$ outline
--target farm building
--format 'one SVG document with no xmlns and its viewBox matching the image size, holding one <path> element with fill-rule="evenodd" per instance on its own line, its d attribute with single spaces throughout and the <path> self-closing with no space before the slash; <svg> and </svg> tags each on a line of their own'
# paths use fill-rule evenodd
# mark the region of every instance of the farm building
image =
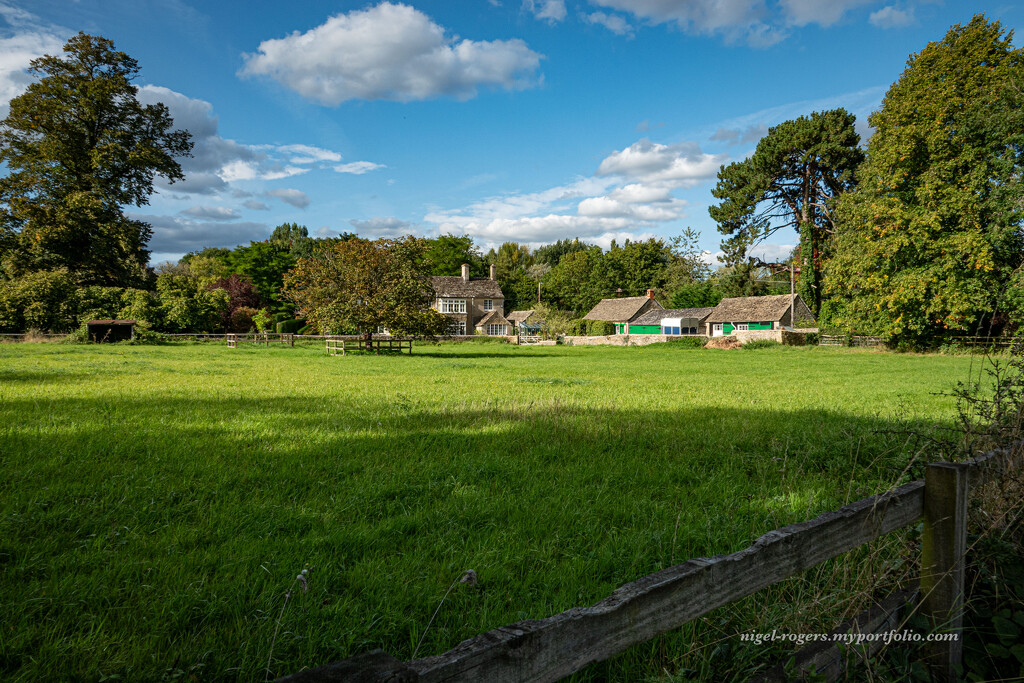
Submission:
<svg viewBox="0 0 1024 683">
<path fill-rule="evenodd" d="M 627 324 L 627 334 L 703 335 L 707 333 L 707 327 L 704 321 L 714 309 L 710 307 L 706 308 L 670 309 L 650 310 Z"/>
<path fill-rule="evenodd" d="M 736 331 L 781 329 L 786 327 L 793 328 L 793 322 L 790 312 L 791 296 L 787 294 L 753 297 L 740 297 L 723 299 L 711 312 L 706 319 L 706 324 L 710 330 L 710 336 L 720 336 L 729 335 Z M 796 321 L 814 321 L 814 316 L 798 294 L 795 298 Z"/>
<path fill-rule="evenodd" d="M 86 322 L 87 328 L 87 336 L 89 340 L 96 342 L 114 342 L 130 340 L 134 338 L 134 326 L 137 321 L 133 320 L 122 320 L 113 319 L 109 320 L 94 320 Z"/>
<path fill-rule="evenodd" d="M 603 299 L 582 318 L 586 320 L 608 321 L 614 323 L 617 334 L 627 334 L 627 325 L 648 311 L 656 310 L 660 311 L 665 309 L 654 299 L 653 290 L 647 290 L 647 295 L 642 297 L 630 297 L 614 299 Z"/>
<path fill-rule="evenodd" d="M 506 316 L 509 322 L 523 335 L 531 336 L 539 334 L 544 321 L 538 317 L 533 309 L 522 311 L 514 311 Z"/>
</svg>

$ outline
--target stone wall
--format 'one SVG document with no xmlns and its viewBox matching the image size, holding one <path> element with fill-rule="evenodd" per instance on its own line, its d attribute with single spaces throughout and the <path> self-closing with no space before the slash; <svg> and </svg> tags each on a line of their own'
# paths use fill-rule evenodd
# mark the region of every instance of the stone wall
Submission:
<svg viewBox="0 0 1024 683">
<path fill-rule="evenodd" d="M 797 346 L 806 344 L 805 332 L 780 329 L 778 330 L 760 330 L 734 331 L 731 336 L 734 336 L 741 345 L 753 341 L 765 339 L 775 341 L 785 345 L 790 345 Z"/>
<path fill-rule="evenodd" d="M 699 337 L 701 335 L 684 335 L 645 334 L 641 335 L 618 335 L 596 336 L 564 336 L 564 343 L 568 345 L 604 345 L 627 346 L 640 346 L 680 339 Z"/>
</svg>

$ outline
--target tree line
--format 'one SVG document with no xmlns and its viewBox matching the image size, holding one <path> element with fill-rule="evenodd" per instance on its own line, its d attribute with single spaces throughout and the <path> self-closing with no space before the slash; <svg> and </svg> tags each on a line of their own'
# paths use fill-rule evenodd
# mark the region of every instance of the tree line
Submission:
<svg viewBox="0 0 1024 683">
<path fill-rule="evenodd" d="M 854 115 L 842 109 L 811 113 L 771 128 L 748 158 L 720 168 L 709 212 L 722 236 L 722 264 L 712 268 L 698 246 L 699 235 L 689 228 L 675 238 L 615 242 L 606 250 L 578 239 L 563 239 L 537 248 L 509 241 L 485 252 L 468 235 L 371 241 L 352 234 L 316 239 L 297 223 L 280 224 L 267 239 L 231 249 L 208 248 L 187 254 L 177 263 L 148 268 L 150 225 L 127 218 L 122 207 L 147 204 L 156 175 L 173 182 L 185 178 L 176 159 L 191 154 L 190 134 L 175 129 L 164 105 L 141 105 L 136 98 L 137 63 L 105 39 L 80 33 L 66 44 L 63 57 L 46 56 L 31 63 L 38 80 L 11 102 L 10 113 L 0 125 L 0 159 L 9 171 L 0 181 L 0 328 L 69 330 L 92 318 L 132 318 L 164 331 L 246 330 L 279 321 L 299 330 L 300 317 L 327 327 L 308 302 L 342 295 L 338 286 L 313 293 L 316 278 L 355 282 L 359 264 L 403 263 L 413 277 L 460 274 L 463 262 L 480 278 L 495 264 L 507 311 L 540 307 L 553 319 L 579 317 L 604 297 L 641 296 L 650 288 L 666 307 L 711 307 L 724 297 L 789 292 L 787 265 L 795 269 L 797 289 L 827 330 L 880 335 L 896 345 L 927 346 L 951 334 L 1016 331 L 1024 320 L 1022 163 L 1024 151 L 1022 52 L 1012 46 L 1012 34 L 980 15 L 910 57 L 903 73 L 868 120 L 874 131 L 865 148 L 856 131 Z M 767 238 L 796 234 L 797 249 L 774 265 L 750 256 Z M 403 299 L 429 296 L 403 279 Z M 351 301 L 370 301 L 364 284 Z M 348 307 L 344 320 L 357 320 L 357 308 Z M 372 256 L 384 248 L 402 256 Z"/>
</svg>

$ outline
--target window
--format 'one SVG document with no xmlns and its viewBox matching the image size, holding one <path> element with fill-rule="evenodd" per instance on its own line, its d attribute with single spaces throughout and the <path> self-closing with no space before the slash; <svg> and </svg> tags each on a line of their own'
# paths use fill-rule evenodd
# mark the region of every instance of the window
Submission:
<svg viewBox="0 0 1024 683">
<path fill-rule="evenodd" d="M 507 336 L 507 326 L 502 324 L 487 324 L 486 327 L 486 334 L 493 336 Z"/>
<path fill-rule="evenodd" d="M 466 334 L 466 326 L 465 321 L 451 321 L 449 328 L 449 335 L 458 335 L 462 336 Z"/>
<path fill-rule="evenodd" d="M 440 299 L 440 313 L 466 313 L 466 299 Z"/>
<path fill-rule="evenodd" d="M 489 311 L 493 310 L 493 300 L 491 299 L 485 299 L 483 305 L 483 310 L 485 311 Z"/>
<path fill-rule="evenodd" d="M 719 333 L 719 334 L 723 332 L 723 324 L 721 323 L 716 323 L 714 324 L 713 325 L 713 332 L 715 333 Z"/>
<path fill-rule="evenodd" d="M 741 323 L 736 325 L 738 326 L 736 327 L 737 331 L 748 331 L 750 325 L 745 323 Z"/>
</svg>

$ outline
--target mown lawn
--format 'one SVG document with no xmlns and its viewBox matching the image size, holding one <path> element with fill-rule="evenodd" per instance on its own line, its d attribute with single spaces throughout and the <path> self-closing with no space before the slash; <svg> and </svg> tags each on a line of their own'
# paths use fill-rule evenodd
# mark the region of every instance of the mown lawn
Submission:
<svg viewBox="0 0 1024 683">
<path fill-rule="evenodd" d="M 952 422 L 954 401 L 941 393 L 971 374 L 971 359 L 810 348 L 720 351 L 675 348 L 518 347 L 490 344 L 418 346 L 413 357 L 326 357 L 318 347 L 228 349 L 222 345 L 100 346 L 1 344 L 0 360 L 0 678 L 7 680 L 162 680 L 262 680 L 285 595 L 299 570 L 308 569 L 309 592 L 295 592 L 284 611 L 269 670 L 279 675 L 379 647 L 402 659 L 411 657 L 440 599 L 464 569 L 475 569 L 480 584 L 451 591 L 417 654 L 435 654 L 490 628 L 598 601 L 620 584 L 689 558 L 739 550 L 765 531 L 818 514 L 897 483 L 915 448 L 903 431 Z M 632 679 L 683 666 L 690 631 L 589 670 L 582 678 Z"/>
</svg>

